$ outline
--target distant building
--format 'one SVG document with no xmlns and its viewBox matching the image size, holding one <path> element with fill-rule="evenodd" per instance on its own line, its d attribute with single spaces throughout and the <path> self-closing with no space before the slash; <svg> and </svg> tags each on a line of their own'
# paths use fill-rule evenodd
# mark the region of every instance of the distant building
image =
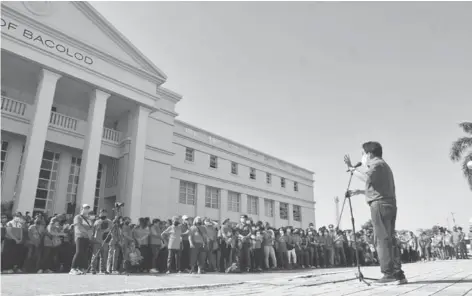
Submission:
<svg viewBox="0 0 472 296">
<path fill-rule="evenodd" d="M 168 78 L 86 2 L 2 2 L 2 50 L 1 57 L 2 85 L 1 124 L 2 146 L 1 161 L 2 201 L 15 200 L 14 210 L 23 211 L 42 211 L 50 214 L 76 211 L 80 204 L 87 203 L 111 211 L 115 202 L 125 202 L 124 214 L 134 219 L 143 216 L 166 218 L 176 215 L 205 216 L 221 221 L 226 218 L 237 220 L 242 213 L 277 226 L 290 225 L 307 227 L 309 222 L 314 222 L 313 172 L 304 169 L 192 126 L 176 119 L 175 105 L 181 100 L 181 96 L 161 86 Z"/>
</svg>

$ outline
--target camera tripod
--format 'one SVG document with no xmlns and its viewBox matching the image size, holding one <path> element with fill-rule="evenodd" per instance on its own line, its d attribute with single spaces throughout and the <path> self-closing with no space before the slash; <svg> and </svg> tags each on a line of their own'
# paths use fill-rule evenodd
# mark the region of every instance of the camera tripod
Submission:
<svg viewBox="0 0 472 296">
<path fill-rule="evenodd" d="M 350 176 L 343 203 L 341 212 L 338 221 L 337 229 L 339 229 L 339 226 L 346 202 L 347 199 L 349 203 L 349 205 L 352 225 L 352 229 L 354 236 L 354 242 L 356 254 L 357 273 L 355 275 L 357 280 L 358 278 L 359 282 L 364 282 L 367 286 L 371 286 L 371 283 L 370 283 L 365 280 L 377 280 L 373 278 L 365 278 L 361 271 L 359 259 L 359 253 L 357 247 L 357 237 L 355 227 L 355 220 L 354 218 L 352 205 L 350 192 L 349 191 L 353 175 L 353 173 L 351 170 L 350 175 Z"/>
</svg>

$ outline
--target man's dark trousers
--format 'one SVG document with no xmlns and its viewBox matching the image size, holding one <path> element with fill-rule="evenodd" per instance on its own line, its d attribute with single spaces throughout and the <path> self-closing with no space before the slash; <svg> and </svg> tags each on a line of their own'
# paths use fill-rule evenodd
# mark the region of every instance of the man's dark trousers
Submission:
<svg viewBox="0 0 472 296">
<path fill-rule="evenodd" d="M 374 230 L 374 234 L 381 270 L 381 272 L 387 275 L 393 275 L 402 273 L 400 251 L 396 243 L 395 232 L 395 225 L 397 212 L 397 208 L 395 202 L 378 200 L 370 203 L 371 216 Z"/>
</svg>

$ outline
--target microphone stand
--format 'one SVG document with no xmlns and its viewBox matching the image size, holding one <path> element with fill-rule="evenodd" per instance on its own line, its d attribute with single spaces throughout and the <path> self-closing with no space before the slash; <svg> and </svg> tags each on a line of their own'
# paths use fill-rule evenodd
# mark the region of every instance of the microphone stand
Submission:
<svg viewBox="0 0 472 296">
<path fill-rule="evenodd" d="M 353 171 L 351 171 L 349 180 L 345 195 L 345 199 L 344 199 L 342 208 L 340 216 L 338 220 L 338 228 L 339 226 L 346 201 L 347 199 L 349 202 L 350 212 L 353 231 L 356 257 L 357 268 L 357 272 L 355 275 L 357 280 L 358 278 L 359 282 L 364 282 L 367 286 L 371 286 L 371 283 L 367 282 L 366 279 L 372 280 L 376 280 L 377 279 L 370 278 L 366 278 L 361 271 L 359 259 L 359 252 L 357 248 L 357 237 L 355 227 L 355 220 L 354 218 L 352 205 L 351 198 L 349 191 L 351 183 L 353 176 Z"/>
</svg>

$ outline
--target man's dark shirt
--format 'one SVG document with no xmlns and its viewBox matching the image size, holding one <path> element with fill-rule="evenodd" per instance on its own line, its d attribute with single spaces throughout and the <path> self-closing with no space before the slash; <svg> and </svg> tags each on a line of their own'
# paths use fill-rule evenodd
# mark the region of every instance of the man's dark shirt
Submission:
<svg viewBox="0 0 472 296">
<path fill-rule="evenodd" d="M 367 203 L 370 205 L 371 202 L 379 200 L 386 201 L 396 204 L 395 186 L 393 174 L 389 166 L 383 159 L 379 158 L 375 158 L 370 161 L 366 174 L 367 178 L 366 180 L 365 195 Z"/>
<path fill-rule="evenodd" d="M 247 224 L 240 223 L 237 225 L 237 229 L 238 229 L 240 235 L 245 237 L 249 235 L 251 233 L 251 229 L 250 228 Z M 242 240 L 243 243 L 247 243 L 251 242 L 248 240 L 251 238 L 246 238 Z"/>
</svg>

